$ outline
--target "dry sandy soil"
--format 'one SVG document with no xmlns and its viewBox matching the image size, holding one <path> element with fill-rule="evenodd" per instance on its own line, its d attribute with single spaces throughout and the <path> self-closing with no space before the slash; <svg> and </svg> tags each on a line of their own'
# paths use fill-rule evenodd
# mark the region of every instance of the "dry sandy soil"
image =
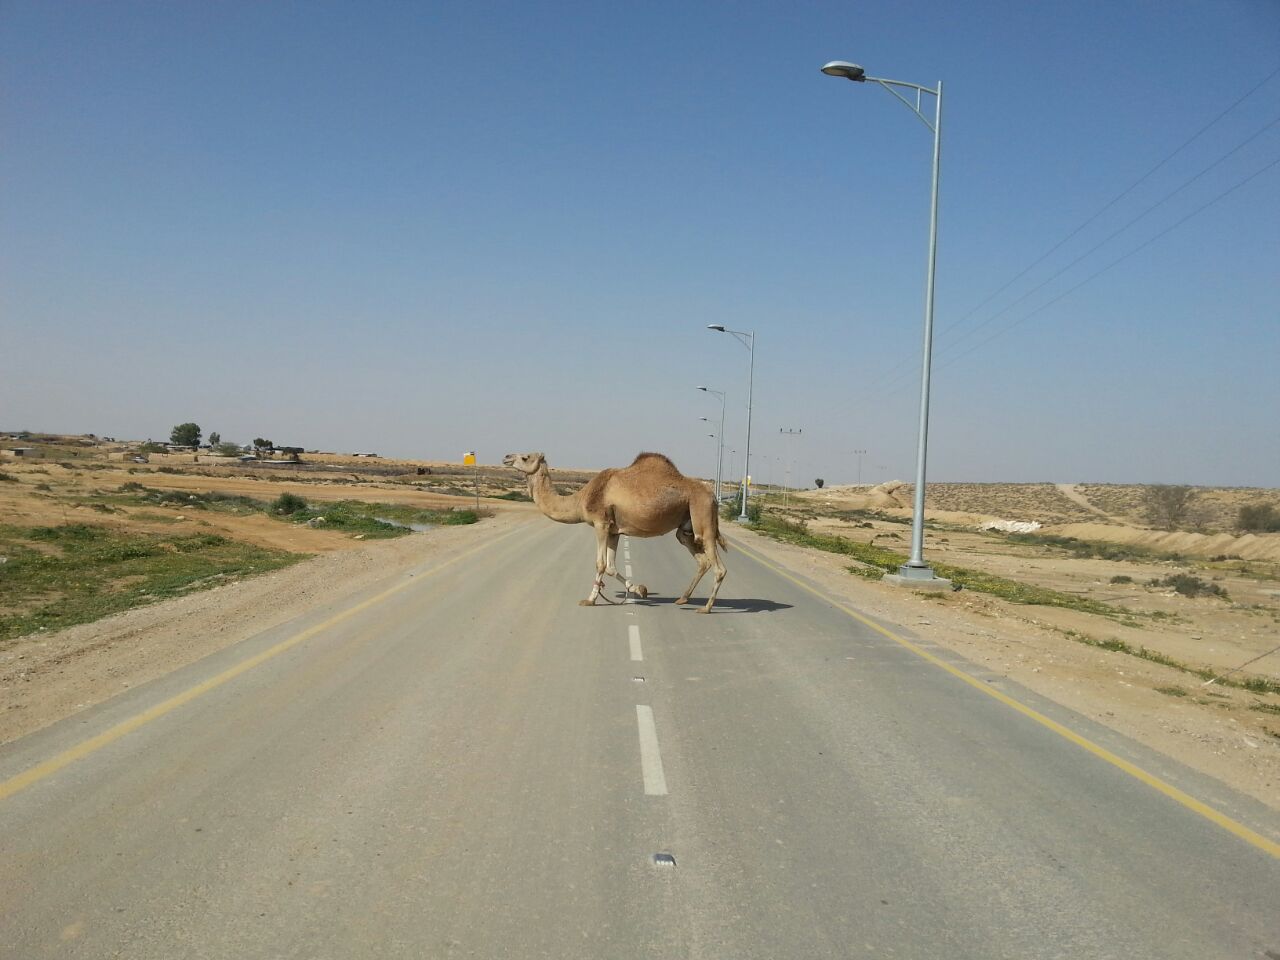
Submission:
<svg viewBox="0 0 1280 960">
<path fill-rule="evenodd" d="M 1023 606 L 978 593 L 916 594 L 849 575 L 847 558 L 777 543 L 745 532 L 750 547 L 814 580 L 869 614 L 897 623 L 1280 809 L 1280 697 L 1225 687 L 1127 654 L 1109 652 L 1072 640 L 1068 631 L 1140 644 L 1183 661 L 1226 671 L 1275 644 L 1280 612 L 1280 580 L 1219 572 L 1232 600 L 1185 597 L 1141 585 L 1174 569 L 1168 564 L 1075 559 L 1045 548 L 1017 548 L 973 529 L 973 519 L 996 515 L 975 491 L 965 491 L 942 516 L 956 522 L 955 528 L 929 534 L 929 556 L 1141 610 L 1165 612 L 1171 619 L 1128 628 L 1103 617 L 1040 606 Z M 302 613 L 321 599 L 357 590 L 435 555 L 446 556 L 537 516 L 531 504 L 487 501 L 497 515 L 476 526 L 442 527 L 425 536 L 361 543 L 339 532 L 298 527 L 257 516 L 189 512 L 156 507 L 104 515 L 73 504 L 91 490 L 113 490 L 128 479 L 159 488 L 243 493 L 265 500 L 291 490 L 311 500 L 364 499 L 436 507 L 468 504 L 468 499 L 432 493 L 414 470 L 406 476 L 302 477 L 285 471 L 220 469 L 209 473 L 127 473 L 124 464 L 81 464 L 78 468 L 5 462 L 0 468 L 19 482 L 0 484 L 0 516 L 10 523 L 51 524 L 74 520 L 171 529 L 174 522 L 204 525 L 235 538 L 317 556 L 258 578 L 146 607 L 59 632 L 19 638 L 0 648 L 0 741 L 8 741 Z M 1051 485 L 953 485 L 1000 487 L 996 502 L 1026 507 L 1004 517 L 1100 525 L 1120 531 L 1113 503 L 1094 505 L 1085 488 L 1072 488 L 1086 503 Z M 909 527 L 879 519 L 867 527 L 829 518 L 810 525 L 904 550 Z M 800 506 L 819 509 L 824 499 L 846 507 L 849 496 L 830 490 L 801 495 Z M 520 488 L 498 468 L 487 469 L 488 492 Z M 1274 653 L 1248 668 L 1254 676 L 1280 678 Z M 1108 579 L 1118 571 L 1133 577 L 1134 584 L 1112 585 Z M 168 520 L 148 521 L 137 514 L 169 515 Z M 560 478 L 570 487 L 582 477 L 568 473 Z M 425 481 L 439 482 L 435 468 Z"/>
</svg>

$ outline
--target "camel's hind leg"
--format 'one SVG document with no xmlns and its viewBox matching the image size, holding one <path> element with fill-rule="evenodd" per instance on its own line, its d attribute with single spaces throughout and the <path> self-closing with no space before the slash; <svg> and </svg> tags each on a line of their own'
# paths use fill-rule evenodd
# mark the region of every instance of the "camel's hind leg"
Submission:
<svg viewBox="0 0 1280 960">
<path fill-rule="evenodd" d="M 677 540 L 686 547 L 698 565 L 696 573 L 686 589 L 676 601 L 677 605 L 687 603 L 693 591 L 710 566 L 704 551 L 700 550 L 691 527 L 680 526 L 676 531 Z"/>
<path fill-rule="evenodd" d="M 715 581 L 706 605 L 699 613 L 709 613 L 713 606 L 721 584 L 728 571 L 719 557 L 715 538 L 699 541 L 692 532 L 686 528 L 678 528 L 677 539 L 686 546 L 697 563 L 698 568 L 692 580 L 684 592 L 677 600 L 678 605 L 686 603 L 707 571 L 714 566 L 716 570 Z"/>
<path fill-rule="evenodd" d="M 714 605 L 721 585 L 727 573 L 727 569 L 720 558 L 717 546 L 718 538 L 718 534 L 708 541 L 707 551 L 710 555 L 709 565 L 715 566 L 715 578 L 712 590 L 705 606 L 700 612 L 709 613 Z"/>
<path fill-rule="evenodd" d="M 714 501 L 705 504 L 695 506 L 691 513 L 690 526 L 683 526 L 676 531 L 677 538 L 685 545 L 698 564 L 698 569 L 691 583 L 676 603 L 686 603 L 699 582 L 708 570 L 714 566 L 716 571 L 715 582 L 705 607 L 699 612 L 710 613 L 727 570 L 719 556 L 718 546 L 721 541 Z"/>
</svg>

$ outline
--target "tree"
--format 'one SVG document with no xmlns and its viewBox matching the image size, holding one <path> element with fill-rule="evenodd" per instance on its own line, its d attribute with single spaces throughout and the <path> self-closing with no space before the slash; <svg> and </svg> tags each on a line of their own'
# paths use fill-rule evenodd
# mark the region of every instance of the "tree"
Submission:
<svg viewBox="0 0 1280 960">
<path fill-rule="evenodd" d="M 264 451 L 273 449 L 274 445 L 271 440 L 259 437 L 254 439 L 253 446 L 259 451 Z"/>
<path fill-rule="evenodd" d="M 1280 532 L 1280 511 L 1276 510 L 1272 504 L 1260 501 L 1243 506 L 1239 509 L 1237 525 L 1240 530 L 1248 532 Z"/>
<path fill-rule="evenodd" d="M 243 451 L 239 445 L 232 443 L 225 443 L 219 442 L 213 449 L 217 455 L 225 457 L 233 457 L 241 455 Z"/>
<path fill-rule="evenodd" d="M 1165 485 L 1161 484 L 1144 487 L 1143 498 L 1148 520 L 1158 528 L 1168 530 L 1178 529 L 1188 521 L 1192 506 L 1197 497 L 1197 492 L 1192 487 L 1183 485 Z"/>
<path fill-rule="evenodd" d="M 174 426 L 171 432 L 170 442 L 175 445 L 198 447 L 201 439 L 201 428 L 195 422 L 188 422 Z"/>
<path fill-rule="evenodd" d="M 208 440 L 210 447 L 215 447 L 219 445 L 221 441 L 220 433 L 214 432 L 209 433 Z"/>
<path fill-rule="evenodd" d="M 825 480 L 820 478 L 815 479 L 815 484 L 818 489 L 823 488 Z"/>
</svg>

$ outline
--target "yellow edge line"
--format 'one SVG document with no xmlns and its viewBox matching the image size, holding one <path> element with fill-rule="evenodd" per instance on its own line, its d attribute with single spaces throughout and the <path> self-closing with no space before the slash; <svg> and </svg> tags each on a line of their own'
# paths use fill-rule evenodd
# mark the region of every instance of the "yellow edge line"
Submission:
<svg viewBox="0 0 1280 960">
<path fill-rule="evenodd" d="M 148 724 L 323 632 L 333 626 L 369 609 L 410 586 L 510 537 L 522 527 L 518 527 L 494 539 L 479 545 L 395 586 L 287 639 L 184 691 L 35 766 L 0 783 L 0 802 L 8 798 Z"/>
<path fill-rule="evenodd" d="M 852 618 L 983 693 L 997 700 L 1133 777 L 1271 856 L 1280 859 L 1280 844 L 1267 838 L 1066 727 L 978 679 L 951 665 L 912 642 L 898 635 L 829 597 L 742 545 L 740 540 L 733 538 L 733 543 L 742 553 L 813 595 L 831 604 Z"/>
</svg>

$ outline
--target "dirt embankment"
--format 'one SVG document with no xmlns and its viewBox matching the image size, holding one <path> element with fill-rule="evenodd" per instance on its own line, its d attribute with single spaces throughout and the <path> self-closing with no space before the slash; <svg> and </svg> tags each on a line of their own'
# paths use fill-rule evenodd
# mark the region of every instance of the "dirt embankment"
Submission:
<svg viewBox="0 0 1280 960">
<path fill-rule="evenodd" d="M 1156 552 L 1211 558 L 1217 556 L 1237 557 L 1246 560 L 1264 560 L 1280 562 L 1280 534 L 1248 534 L 1237 536 L 1229 534 L 1204 534 L 1181 531 L 1165 532 L 1101 523 L 1072 523 L 1046 528 L 1046 532 L 1079 539 L 1118 543 L 1136 546 Z"/>
<path fill-rule="evenodd" d="M 1043 533 L 1080 539 L 1129 545 L 1156 552 L 1210 558 L 1222 556 L 1280 562 L 1280 534 L 1239 534 L 1228 532 L 1162 531 L 1143 526 L 1135 519 L 1142 511 L 1141 487 L 1088 486 L 1061 484 L 930 484 L 925 513 L 929 520 L 949 525 L 974 526 L 997 520 L 1039 521 Z M 902 519 L 911 518 L 913 485 L 897 480 L 871 487 L 833 487 L 802 492 L 798 497 L 828 511 L 871 511 Z M 1227 525 L 1242 505 L 1280 499 L 1275 491 L 1210 489 L 1200 493 L 1196 522 L 1212 517 Z M 1093 502 L 1092 496 L 1099 496 L 1104 505 Z"/>
</svg>

